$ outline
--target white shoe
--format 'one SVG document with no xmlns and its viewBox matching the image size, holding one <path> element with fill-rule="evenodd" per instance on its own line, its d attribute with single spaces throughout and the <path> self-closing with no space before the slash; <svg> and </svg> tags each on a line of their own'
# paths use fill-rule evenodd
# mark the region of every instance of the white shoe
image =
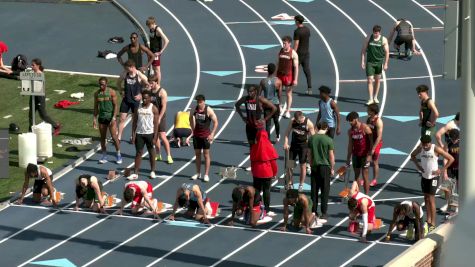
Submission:
<svg viewBox="0 0 475 267">
<path fill-rule="evenodd" d="M 448 204 L 446 204 L 440 208 L 440 211 L 444 213 L 446 213 L 448 209 Z"/>
<path fill-rule="evenodd" d="M 306 169 L 307 175 L 311 175 L 311 167 L 308 163 Z"/>
<path fill-rule="evenodd" d="M 375 102 L 373 103 L 379 104 L 379 100 L 376 98 L 375 97 L 373 101 Z"/>
<path fill-rule="evenodd" d="M 249 166 L 250 167 L 246 167 L 246 171 L 250 172 L 251 171 L 251 167 Z"/>
<path fill-rule="evenodd" d="M 156 177 L 156 175 L 154 171 L 151 171 L 150 173 L 150 177 L 151 179 L 155 179 Z"/>
<path fill-rule="evenodd" d="M 105 154 L 104 153 L 101 157 L 101 159 L 99 161 L 100 164 L 104 164 L 108 162 L 107 155 Z"/>
<path fill-rule="evenodd" d="M 276 213 L 272 211 L 268 211 L 270 212 L 267 212 L 267 216 L 273 217 L 276 216 Z"/>
<path fill-rule="evenodd" d="M 325 219 L 317 218 L 317 222 L 321 224 L 323 224 L 327 223 L 327 219 Z"/>
<path fill-rule="evenodd" d="M 374 103 L 374 101 L 375 100 L 371 99 L 367 101 L 369 102 L 366 103 L 366 105 L 370 105 Z"/>
<path fill-rule="evenodd" d="M 199 173 L 196 174 L 191 177 L 192 180 L 198 180 L 196 179 L 201 178 L 201 174 Z"/>
<path fill-rule="evenodd" d="M 299 192 L 303 192 L 304 191 L 303 186 L 303 184 L 299 184 L 298 190 Z"/>
<path fill-rule="evenodd" d="M 205 182 L 209 182 L 209 176 L 208 175 L 204 175 L 203 177 L 203 181 Z"/>
<path fill-rule="evenodd" d="M 275 141 L 277 144 L 280 140 L 280 136 L 277 136 L 275 140 Z"/>
<path fill-rule="evenodd" d="M 137 180 L 138 178 L 138 174 L 132 174 L 126 178 L 129 180 Z"/>
<path fill-rule="evenodd" d="M 288 111 L 284 113 L 283 117 L 288 118 L 286 119 L 290 119 L 291 115 L 290 117 L 290 112 Z"/>
<path fill-rule="evenodd" d="M 310 227 L 312 229 L 319 228 L 323 226 L 324 225 L 320 223 L 316 220 L 314 220 Z"/>
</svg>

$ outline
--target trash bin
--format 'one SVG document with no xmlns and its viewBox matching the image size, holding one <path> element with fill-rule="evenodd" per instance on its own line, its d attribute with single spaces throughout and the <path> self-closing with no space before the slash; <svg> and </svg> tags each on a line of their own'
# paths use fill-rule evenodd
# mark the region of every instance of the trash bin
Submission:
<svg viewBox="0 0 475 267">
<path fill-rule="evenodd" d="M 37 125 L 33 126 L 32 127 L 32 132 L 36 134 L 37 153 L 37 157 L 44 157 L 48 158 L 53 156 L 52 137 L 52 125 L 48 123 L 43 122 Z"/>
<path fill-rule="evenodd" d="M 19 167 L 24 168 L 26 168 L 29 163 L 37 164 L 37 143 L 36 134 L 32 133 L 25 133 L 18 135 L 18 147 L 19 163 Z"/>
</svg>

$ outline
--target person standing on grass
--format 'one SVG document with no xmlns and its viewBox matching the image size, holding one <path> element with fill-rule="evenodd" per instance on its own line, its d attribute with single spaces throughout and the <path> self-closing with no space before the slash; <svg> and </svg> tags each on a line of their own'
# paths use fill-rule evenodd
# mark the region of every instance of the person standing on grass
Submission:
<svg viewBox="0 0 475 267">
<path fill-rule="evenodd" d="M 276 144 L 280 139 L 280 130 L 279 117 L 281 108 L 282 98 L 281 100 L 282 92 L 282 81 L 275 76 L 276 67 L 274 63 L 269 63 L 267 67 L 268 74 L 267 78 L 261 80 L 259 90 L 265 98 L 273 103 L 276 108 L 276 110 L 272 117 L 271 117 L 274 123 L 276 136 Z M 271 135 L 271 120 L 266 120 L 266 130 L 268 134 L 269 140 Z M 264 108 L 264 117 L 273 110 L 270 108 Z"/>
<path fill-rule="evenodd" d="M 158 84 L 161 84 L 161 56 L 165 50 L 169 43 L 169 40 L 160 27 L 156 24 L 156 20 L 154 17 L 150 17 L 146 20 L 146 24 L 150 31 L 150 50 L 154 55 L 152 63 L 152 68 Z"/>
<path fill-rule="evenodd" d="M 316 123 L 320 122 L 324 122 L 328 124 L 328 129 L 326 134 L 333 139 L 335 135 L 340 135 L 341 131 L 340 130 L 340 114 L 339 109 L 335 101 L 330 97 L 331 91 L 329 87 L 323 85 L 319 87 L 320 95 L 320 99 L 318 103 L 319 107 L 319 110 Z"/>
<path fill-rule="evenodd" d="M 296 111 L 294 114 L 294 118 L 290 121 L 288 127 L 284 136 L 284 150 L 289 150 L 289 159 L 295 161 L 298 156 L 300 167 L 299 192 L 303 192 L 303 186 L 306 176 L 307 171 L 306 167 L 308 155 L 308 137 L 315 134 L 313 123 L 307 118 L 304 115 L 301 111 Z M 293 173 L 292 169 L 289 168 L 288 176 L 291 177 L 290 181 L 293 186 Z M 292 134 L 291 141 L 289 147 L 289 135 Z"/>
<path fill-rule="evenodd" d="M 202 94 L 195 97 L 197 104 L 192 116 L 190 116 L 190 123 L 193 134 L 193 143 L 196 157 L 195 161 L 196 169 L 196 174 L 191 177 L 192 181 L 201 178 L 201 157 L 203 153 L 205 161 L 205 170 L 203 178 L 203 181 L 208 182 L 209 180 L 209 171 L 211 162 L 210 155 L 210 146 L 213 141 L 216 130 L 218 126 L 218 120 L 214 110 L 205 103 L 205 98 Z M 211 130 L 211 121 L 213 123 L 213 127 Z"/>
<path fill-rule="evenodd" d="M 55 136 L 59 135 L 62 126 L 59 122 L 55 122 L 46 112 L 46 100 L 45 96 L 35 96 L 30 96 L 29 108 L 30 106 L 29 119 L 29 128 L 31 132 L 33 124 L 33 116 L 35 116 L 36 111 L 38 111 L 41 119 L 46 122 L 52 125 L 53 129 L 53 135 Z M 42 62 L 39 58 L 34 58 L 31 63 L 31 67 L 34 73 L 43 73 L 44 69 Z M 33 99 L 34 97 L 35 106 L 33 106 Z"/>
<path fill-rule="evenodd" d="M 277 67 L 277 76 L 281 81 L 286 90 L 287 100 L 287 107 L 285 112 L 283 116 L 288 119 L 290 119 L 290 111 L 292 103 L 292 95 L 293 89 L 298 83 L 299 64 L 299 60 L 297 52 L 291 48 L 292 37 L 288 36 L 284 36 L 282 39 L 283 47 L 279 52 L 278 56 Z"/>
<path fill-rule="evenodd" d="M 361 52 L 361 65 L 362 69 L 366 70 L 367 82 L 369 98 L 367 105 L 374 103 L 379 103 L 378 96 L 382 71 L 386 71 L 388 69 L 389 51 L 388 41 L 385 37 L 381 35 L 381 26 L 375 25 L 373 28 L 372 33 L 369 37 L 365 39 Z"/>
<path fill-rule="evenodd" d="M 439 179 L 441 174 L 443 174 L 454 161 L 453 157 L 441 148 L 432 143 L 431 136 L 429 135 L 423 135 L 420 139 L 421 143 L 411 154 L 411 159 L 414 163 L 417 169 L 421 174 L 421 188 L 424 195 L 424 199 L 426 208 L 427 220 L 428 228 L 429 232 L 434 231 L 436 224 L 436 210 L 435 197 L 436 191 L 439 186 Z M 446 163 L 441 170 L 438 165 L 438 159 L 441 155 L 446 161 Z M 421 157 L 421 162 L 420 164 L 416 158 L 420 153 Z"/>
<path fill-rule="evenodd" d="M 149 86 L 148 80 L 146 76 L 136 69 L 134 61 L 128 60 L 125 64 L 126 69 L 121 75 L 117 81 L 117 87 L 119 90 L 122 97 L 122 101 L 120 107 L 120 119 L 118 135 L 118 139 L 120 142 L 128 114 L 130 110 L 133 114 L 140 104 L 142 89 Z"/>
<path fill-rule="evenodd" d="M 294 44 L 293 49 L 297 52 L 299 63 L 302 67 L 307 81 L 307 94 L 312 94 L 312 87 L 310 65 L 309 41 L 310 37 L 310 32 L 309 28 L 303 25 L 304 19 L 303 15 L 297 15 L 294 17 L 295 23 L 297 28 L 294 31 Z"/>
<path fill-rule="evenodd" d="M 159 126 L 158 121 L 159 113 L 157 107 L 151 103 L 151 93 L 149 90 L 142 92 L 142 102 L 134 113 L 132 127 L 132 144 L 135 144 L 136 151 L 135 160 L 135 172 L 131 177 L 133 180 L 138 178 L 138 174 L 140 169 L 142 158 L 144 145 L 146 145 L 149 154 L 150 168 L 151 166 L 150 179 L 156 179 L 155 170 L 156 165 L 155 156 L 155 150 L 154 145 L 157 141 L 158 137 L 158 128 Z"/>
<path fill-rule="evenodd" d="M 154 59 L 154 54 L 144 45 L 139 43 L 138 36 L 137 32 L 133 32 L 130 37 L 131 43 L 122 48 L 117 54 L 117 58 L 119 63 L 127 70 L 127 63 L 125 66 L 121 56 L 125 53 L 127 53 L 128 59 L 134 62 L 135 67 L 143 73 L 145 73 L 152 63 Z M 143 66 L 142 59 L 142 54 L 146 54 L 148 59 L 147 65 Z"/>
<path fill-rule="evenodd" d="M 158 121 L 159 125 L 158 132 L 159 138 L 155 144 L 156 152 L 157 152 L 156 159 L 161 161 L 162 159 L 160 151 L 160 141 L 162 142 L 166 152 L 167 156 L 167 163 L 172 165 L 173 161 L 170 149 L 170 145 L 166 135 L 166 121 L 167 99 L 167 91 L 158 83 L 158 79 L 155 75 L 154 77 L 150 78 L 150 84 L 152 96 L 151 100 L 153 104 L 157 107 L 159 112 L 158 117 Z"/>
<path fill-rule="evenodd" d="M 434 101 L 428 95 L 429 91 L 429 87 L 426 85 L 419 85 L 416 89 L 418 96 L 421 101 L 420 109 L 419 114 L 419 125 L 421 128 L 421 136 L 428 135 L 432 137 L 435 131 L 435 127 L 437 118 L 439 117 L 439 113 Z"/>
<path fill-rule="evenodd" d="M 108 79 L 102 76 L 99 80 L 99 85 L 100 89 L 95 92 L 94 97 L 94 112 L 93 127 L 97 130 L 97 123 L 99 123 L 100 140 L 101 146 L 102 156 L 98 163 L 107 163 L 106 138 L 108 128 L 112 137 L 116 151 L 116 160 L 117 164 L 122 164 L 122 157 L 120 151 L 120 143 L 117 134 L 117 128 L 116 119 L 118 111 L 117 98 L 115 90 L 107 87 L 108 83 Z"/>
<path fill-rule="evenodd" d="M 256 140 L 256 144 L 251 145 L 250 156 L 251 166 L 251 170 L 253 178 L 253 185 L 257 193 L 263 193 L 264 203 L 266 213 L 270 216 L 274 216 L 276 214 L 270 211 L 270 192 L 272 179 L 276 177 L 278 171 L 278 167 L 276 161 L 279 157 L 275 149 L 269 139 L 265 130 L 261 129 L 257 134 Z"/>
<path fill-rule="evenodd" d="M 25 171 L 25 177 L 24 182 L 20 196 L 17 204 L 21 205 L 25 196 L 27 188 L 28 188 L 30 179 L 33 178 L 35 179 L 33 187 L 33 201 L 37 203 L 42 202 L 42 198 L 49 195 L 53 205 L 57 206 L 57 202 L 54 195 L 55 189 L 53 184 L 52 171 L 48 168 L 41 165 L 37 165 L 30 163 L 27 167 Z"/>
<path fill-rule="evenodd" d="M 13 73 L 13 71 L 9 68 L 4 65 L 3 58 L 3 54 L 7 52 L 8 51 L 8 47 L 4 42 L 0 41 L 0 73 L 4 73 L 9 75 Z"/>
<path fill-rule="evenodd" d="M 355 181 L 358 181 L 361 172 L 363 178 L 360 182 L 360 185 L 364 185 L 365 194 L 369 194 L 369 175 L 368 170 L 372 157 L 373 138 L 372 136 L 373 134 L 369 126 L 359 121 L 359 117 L 358 113 L 353 111 L 348 114 L 346 119 L 349 122 L 351 127 L 348 131 L 348 143 L 346 164 L 349 166 L 351 161 L 353 163 L 353 167 L 355 174 Z"/>
<path fill-rule="evenodd" d="M 369 105 L 367 111 L 368 115 L 367 124 L 370 128 L 372 132 L 373 141 L 373 145 L 371 148 L 372 159 L 373 165 L 373 178 L 370 184 L 371 187 L 377 185 L 377 179 L 379 176 L 379 162 L 380 150 L 383 143 L 382 139 L 383 131 L 383 123 L 382 119 L 378 116 L 379 112 L 379 105 L 374 103 Z"/>
<path fill-rule="evenodd" d="M 309 137 L 308 144 L 310 155 L 310 164 L 312 169 L 311 174 L 311 195 L 314 205 L 312 210 L 315 214 L 316 217 L 320 217 L 321 223 L 325 222 L 328 218 L 327 212 L 328 208 L 328 200 L 330 189 L 330 180 L 334 173 L 335 158 L 333 141 L 326 133 L 328 129 L 328 125 L 326 122 L 317 123 L 317 133 Z M 318 193 L 321 189 L 321 217 L 318 216 Z"/>
</svg>

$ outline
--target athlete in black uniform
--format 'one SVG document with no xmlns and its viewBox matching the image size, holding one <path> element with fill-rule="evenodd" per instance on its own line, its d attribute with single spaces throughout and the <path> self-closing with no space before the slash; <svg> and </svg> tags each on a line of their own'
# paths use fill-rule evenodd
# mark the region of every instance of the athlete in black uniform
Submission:
<svg viewBox="0 0 475 267">
<path fill-rule="evenodd" d="M 146 22 L 146 24 L 149 28 L 150 32 L 150 49 L 154 55 L 153 59 L 152 64 L 154 75 L 158 80 L 159 85 L 161 81 L 161 56 L 165 50 L 168 45 L 169 41 L 168 37 L 167 37 L 159 26 L 157 26 L 156 21 L 154 17 L 149 17 Z"/>
</svg>

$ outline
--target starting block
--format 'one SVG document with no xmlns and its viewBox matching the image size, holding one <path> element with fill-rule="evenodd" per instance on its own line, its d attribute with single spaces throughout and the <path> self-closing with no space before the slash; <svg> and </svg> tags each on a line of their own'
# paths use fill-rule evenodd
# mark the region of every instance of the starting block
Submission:
<svg viewBox="0 0 475 267">
<path fill-rule="evenodd" d="M 374 225 L 374 229 L 379 229 L 384 226 L 381 219 L 377 218 L 376 217 Z"/>
<path fill-rule="evenodd" d="M 260 73 L 266 73 L 268 72 L 267 67 L 267 65 L 259 65 L 255 66 L 255 72 Z"/>
<path fill-rule="evenodd" d="M 120 199 L 117 199 L 116 195 L 110 195 L 105 192 L 102 192 L 102 196 L 104 199 L 104 206 L 105 208 L 109 208 L 113 207 L 119 203 L 120 201 Z"/>
<path fill-rule="evenodd" d="M 228 167 L 220 168 L 219 175 L 223 178 L 227 178 L 236 179 L 237 177 L 237 167 L 231 166 L 232 167 Z"/>
<path fill-rule="evenodd" d="M 206 204 L 206 208 L 207 212 L 206 214 L 207 218 L 212 219 L 218 216 L 219 216 L 220 212 L 221 211 L 219 207 L 219 203 L 217 202 L 212 202 L 208 201 Z"/>
<path fill-rule="evenodd" d="M 55 189 L 53 193 L 53 198 L 52 200 L 50 196 L 50 201 L 54 200 L 55 201 L 58 203 L 61 201 L 65 193 L 63 193 L 59 191 L 58 191 Z"/>
<path fill-rule="evenodd" d="M 349 181 L 351 173 L 351 169 L 349 168 L 351 165 L 352 164 L 348 165 L 342 166 L 337 170 L 337 174 L 341 181 L 341 178 L 342 176 L 345 183 L 344 189 L 339 193 L 339 195 L 343 200 L 343 202 L 347 201 L 350 196 L 349 197 L 350 192 Z"/>
<path fill-rule="evenodd" d="M 294 16 L 291 16 L 286 13 L 281 13 L 271 17 L 272 20 L 294 20 Z"/>
<path fill-rule="evenodd" d="M 109 170 L 108 175 L 106 179 L 112 182 L 113 182 L 119 178 L 120 176 L 116 170 Z"/>
</svg>

